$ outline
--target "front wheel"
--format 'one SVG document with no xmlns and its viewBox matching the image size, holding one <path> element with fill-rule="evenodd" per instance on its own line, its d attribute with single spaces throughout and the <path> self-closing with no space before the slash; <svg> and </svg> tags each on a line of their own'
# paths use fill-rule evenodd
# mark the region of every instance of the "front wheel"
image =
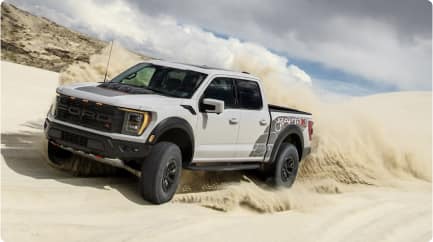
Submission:
<svg viewBox="0 0 433 242">
<path fill-rule="evenodd" d="M 274 185 L 278 186 L 291 187 L 295 180 L 297 175 L 299 164 L 299 157 L 298 152 L 296 148 L 293 144 L 287 143 L 283 143 L 280 147 L 278 153 L 277 159 L 276 159 L 274 167 L 273 176 Z"/>
<path fill-rule="evenodd" d="M 181 175 L 182 163 L 182 158 L 181 151 L 177 145 L 169 142 L 160 142 L 155 145 L 147 158 L 143 161 L 142 165 L 140 183 L 140 192 L 143 198 L 151 203 L 158 204 L 164 203 L 171 200 L 177 189 Z"/>
</svg>

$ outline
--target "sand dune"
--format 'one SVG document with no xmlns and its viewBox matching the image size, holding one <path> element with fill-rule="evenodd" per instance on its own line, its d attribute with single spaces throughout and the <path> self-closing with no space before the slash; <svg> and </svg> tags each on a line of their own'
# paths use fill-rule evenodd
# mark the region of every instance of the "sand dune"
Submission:
<svg viewBox="0 0 433 242">
<path fill-rule="evenodd" d="M 184 172 L 179 190 L 171 203 L 160 206 L 149 205 L 138 196 L 135 178 L 131 177 L 89 178 L 76 178 L 47 166 L 42 124 L 58 84 L 87 81 L 101 81 L 104 76 L 109 47 L 101 42 L 71 31 L 42 18 L 37 17 L 6 4 L 2 4 L 2 13 L 6 21 L 2 21 L 2 59 L 62 72 L 56 73 L 5 62 L 1 63 L 2 112 L 1 125 L 2 140 L 1 177 L 1 238 L 5 241 L 220 241 L 427 241 L 432 237 L 432 175 L 432 92 L 400 92 L 326 102 L 313 92 L 310 86 L 289 82 L 270 66 L 237 53 L 233 53 L 229 68 L 250 72 L 262 78 L 273 103 L 302 109 L 313 112 L 315 121 L 314 152 L 302 163 L 298 179 L 293 188 L 274 190 L 252 173 Z M 146 58 L 130 52 L 115 43 L 108 73 L 109 79 L 128 67 Z"/>
<path fill-rule="evenodd" d="M 59 76 L 55 73 L 8 63 L 2 61 L 2 152 L 1 175 L 2 197 L 2 239 L 6 241 L 92 241 L 102 239 L 106 241 L 222 241 L 427 241 L 432 237 L 431 158 L 431 92 L 393 93 L 355 99 L 343 104 L 318 103 L 314 98 L 295 104 L 314 111 L 316 120 L 315 151 L 311 157 L 304 161 L 299 179 L 292 189 L 274 190 L 251 174 L 239 173 L 196 173 L 186 172 L 182 178 L 182 185 L 173 202 L 160 206 L 152 206 L 141 200 L 136 190 L 135 179 L 131 177 L 91 178 L 76 178 L 47 166 L 43 147 L 42 122 L 51 100 Z M 285 102 L 283 97 L 278 102 Z"/>
<path fill-rule="evenodd" d="M 74 31 L 59 25 L 43 17 L 37 16 L 22 10 L 9 3 L 1 2 L 1 59 L 12 62 L 36 67 L 58 72 L 69 65 L 74 62 L 89 62 L 89 56 L 99 52 L 107 43 Z"/>
</svg>

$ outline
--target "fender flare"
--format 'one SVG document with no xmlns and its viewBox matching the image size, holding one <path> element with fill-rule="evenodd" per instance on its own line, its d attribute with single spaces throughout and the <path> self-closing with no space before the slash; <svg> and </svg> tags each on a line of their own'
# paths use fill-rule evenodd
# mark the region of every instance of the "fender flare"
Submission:
<svg viewBox="0 0 433 242">
<path fill-rule="evenodd" d="M 159 137 L 167 131 L 175 128 L 180 129 L 181 129 L 187 133 L 192 144 L 194 145 L 194 133 L 192 128 L 190 124 L 184 119 L 177 117 L 170 117 L 163 120 L 156 125 L 150 134 L 150 135 L 154 135 L 155 137 L 153 140 L 152 144 L 157 142 Z"/>
<path fill-rule="evenodd" d="M 152 131 L 149 136 L 153 135 L 155 136 L 151 142 L 148 141 L 149 144 L 153 144 L 157 143 L 161 136 L 163 135 L 168 131 L 174 129 L 179 129 L 185 132 L 188 136 L 188 140 L 190 141 L 191 145 L 191 160 L 195 150 L 195 144 L 194 133 L 192 128 L 190 124 L 185 119 L 177 117 L 169 117 L 159 122 L 156 126 Z"/>
<path fill-rule="evenodd" d="M 296 125 L 287 125 L 282 131 L 280 131 L 278 136 L 273 146 L 272 151 L 270 158 L 270 163 L 273 163 L 275 160 L 281 145 L 286 138 L 290 135 L 296 134 L 295 135 L 299 138 L 301 145 L 300 149 L 297 147 L 299 155 L 299 160 L 303 159 L 302 158 L 302 155 L 304 144 L 303 134 L 301 129 Z"/>
</svg>

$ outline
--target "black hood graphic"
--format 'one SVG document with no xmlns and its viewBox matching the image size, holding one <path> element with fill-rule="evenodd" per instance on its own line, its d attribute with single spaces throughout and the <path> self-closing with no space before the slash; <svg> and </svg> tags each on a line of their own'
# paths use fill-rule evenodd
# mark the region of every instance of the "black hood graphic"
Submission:
<svg viewBox="0 0 433 242">
<path fill-rule="evenodd" d="M 137 94 L 153 94 L 153 92 L 149 90 L 143 88 L 135 87 L 127 85 L 123 85 L 118 83 L 103 83 L 97 86 L 86 86 L 77 88 L 77 90 L 88 92 L 101 95 L 104 96 L 110 97 L 126 95 Z"/>
</svg>

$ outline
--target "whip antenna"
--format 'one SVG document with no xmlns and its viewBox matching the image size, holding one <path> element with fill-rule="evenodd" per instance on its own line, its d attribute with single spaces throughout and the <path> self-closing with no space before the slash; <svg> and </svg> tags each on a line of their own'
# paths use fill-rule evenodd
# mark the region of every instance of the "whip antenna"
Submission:
<svg viewBox="0 0 433 242">
<path fill-rule="evenodd" d="M 111 43 L 109 54 L 108 60 L 106 68 L 106 70 L 104 78 L 104 83 L 106 82 L 108 70 L 111 56 L 112 48 L 113 48 L 114 40 L 112 40 Z"/>
</svg>

